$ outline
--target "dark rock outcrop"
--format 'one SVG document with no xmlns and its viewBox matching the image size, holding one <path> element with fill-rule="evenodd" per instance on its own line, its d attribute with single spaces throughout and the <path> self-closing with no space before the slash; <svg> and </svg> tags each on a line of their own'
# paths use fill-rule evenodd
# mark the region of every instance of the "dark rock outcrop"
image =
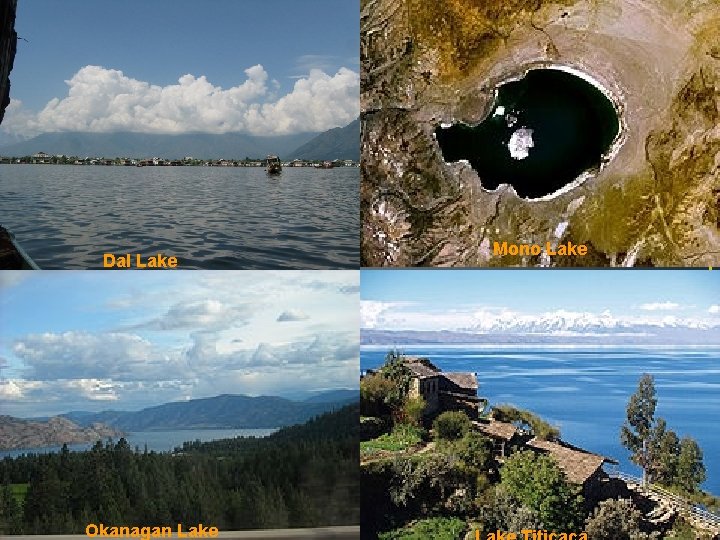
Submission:
<svg viewBox="0 0 720 540">
<path fill-rule="evenodd" d="M 9 74 L 12 69 L 16 52 L 17 40 L 17 35 L 15 31 L 15 21 L 17 0 L 0 0 L 0 124 L 4 116 L 4 112 L 10 101 L 9 95 L 10 89 L 10 85 Z"/>
</svg>

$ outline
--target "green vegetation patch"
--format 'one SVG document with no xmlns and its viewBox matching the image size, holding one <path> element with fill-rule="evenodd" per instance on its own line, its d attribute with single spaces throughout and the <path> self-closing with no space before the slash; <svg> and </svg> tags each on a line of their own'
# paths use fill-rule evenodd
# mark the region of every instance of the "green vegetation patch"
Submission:
<svg viewBox="0 0 720 540">
<path fill-rule="evenodd" d="M 392 432 L 384 434 L 375 439 L 361 442 L 361 452 L 363 455 L 376 453 L 384 451 L 391 452 L 396 452 L 405 451 L 420 444 L 422 441 L 423 430 L 415 426 L 404 424 L 397 424 Z"/>
<path fill-rule="evenodd" d="M 439 415 L 433 423 L 433 428 L 436 439 L 441 440 L 456 440 L 461 439 L 471 430 L 471 422 L 467 415 L 461 411 L 448 411 Z"/>
<path fill-rule="evenodd" d="M 379 534 L 379 540 L 424 540 L 430 538 L 437 540 L 457 540 L 465 531 L 467 527 L 466 523 L 462 520 L 457 518 L 436 517 L 418 521 L 411 526 Z"/>
<path fill-rule="evenodd" d="M 29 483 L 20 483 L 18 484 L 10 484 L 11 492 L 14 497 L 19 504 L 23 503 L 26 497 L 28 489 Z"/>
<path fill-rule="evenodd" d="M 500 405 L 493 408 L 492 416 L 499 421 L 513 423 L 518 423 L 531 430 L 535 437 L 542 440 L 555 440 L 560 438 L 560 432 L 559 428 L 552 426 L 541 418 L 533 413 L 525 410 L 516 408 L 509 405 Z"/>
</svg>

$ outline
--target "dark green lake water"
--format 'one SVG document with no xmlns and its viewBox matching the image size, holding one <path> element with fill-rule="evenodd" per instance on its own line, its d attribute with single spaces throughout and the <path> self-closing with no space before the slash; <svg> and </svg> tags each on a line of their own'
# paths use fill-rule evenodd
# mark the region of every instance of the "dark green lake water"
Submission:
<svg viewBox="0 0 720 540">
<path fill-rule="evenodd" d="M 553 193 L 574 180 L 585 171 L 600 166 L 603 155 L 608 152 L 620 129 L 619 120 L 613 103 L 597 88 L 578 76 L 556 69 L 532 69 L 522 80 L 508 82 L 500 86 L 493 110 L 485 120 L 473 127 L 461 124 L 437 128 L 435 134 L 444 158 L 448 163 L 466 159 L 478 173 L 485 188 L 494 189 L 503 183 L 511 184 L 520 197 L 537 198 Z"/>
</svg>

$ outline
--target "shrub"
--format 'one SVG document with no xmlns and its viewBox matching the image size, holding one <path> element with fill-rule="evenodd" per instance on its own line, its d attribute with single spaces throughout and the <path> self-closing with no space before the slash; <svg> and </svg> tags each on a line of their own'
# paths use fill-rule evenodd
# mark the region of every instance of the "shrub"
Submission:
<svg viewBox="0 0 720 540">
<path fill-rule="evenodd" d="M 390 414 L 390 408 L 388 404 L 388 398 L 395 390 L 396 385 L 392 380 L 377 374 L 373 374 L 363 378 L 360 383 L 360 402 L 361 414 L 365 416 L 386 416 Z"/>
<path fill-rule="evenodd" d="M 640 526 L 641 513 L 634 506 L 631 500 L 625 499 L 609 499 L 599 503 L 593 514 L 587 521 L 585 530 L 590 538 L 594 540 L 633 540 L 646 537 L 641 535 Z"/>
<path fill-rule="evenodd" d="M 403 406 L 403 415 L 407 423 L 417 426 L 421 425 L 423 413 L 425 409 L 426 403 L 422 397 L 416 396 L 418 397 L 407 397 Z"/>
<path fill-rule="evenodd" d="M 521 425 L 524 429 L 530 429 L 537 438 L 543 440 L 555 440 L 561 437 L 559 428 L 552 426 L 534 413 L 508 405 L 500 405 L 494 407 L 492 413 L 492 417 L 498 421 L 522 424 Z"/>
<path fill-rule="evenodd" d="M 436 440 L 455 440 L 460 439 L 468 433 L 471 427 L 471 422 L 467 415 L 461 411 L 450 411 L 440 414 L 433 423 L 433 428 Z"/>
<path fill-rule="evenodd" d="M 537 455 L 531 451 L 522 451 L 514 454 L 506 460 L 500 471 L 502 479 L 501 484 L 508 494 L 521 504 L 536 513 L 546 529 L 558 531 L 574 530 L 583 520 L 582 506 L 583 500 L 578 487 L 568 483 L 564 474 L 553 457 L 546 455 Z"/>
<path fill-rule="evenodd" d="M 443 540 L 457 540 L 466 529 L 467 525 L 464 521 L 458 518 L 436 517 L 422 520 L 421 520 L 410 526 L 384 533 L 379 534 L 379 540 L 424 540 L 428 539 Z"/>
</svg>

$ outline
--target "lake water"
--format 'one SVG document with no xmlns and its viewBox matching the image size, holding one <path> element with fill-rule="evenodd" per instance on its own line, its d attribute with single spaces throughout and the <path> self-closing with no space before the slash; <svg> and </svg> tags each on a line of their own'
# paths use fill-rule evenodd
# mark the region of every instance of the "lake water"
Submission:
<svg viewBox="0 0 720 540">
<path fill-rule="evenodd" d="M 488 398 L 491 405 L 506 403 L 533 411 L 561 429 L 563 439 L 591 451 L 617 459 L 623 472 L 639 475 L 640 470 L 628 460 L 628 452 L 621 446 L 619 438 L 620 428 L 625 420 L 625 409 L 630 395 L 636 391 L 639 378 L 644 372 L 654 375 L 658 402 L 656 415 L 666 419 L 669 427 L 680 436 L 689 436 L 695 439 L 703 450 L 707 476 L 704 488 L 720 496 L 720 349 L 659 349 L 607 348 L 588 349 L 534 348 L 519 349 L 463 346 L 408 346 L 400 349 L 406 354 L 427 357 L 443 371 L 468 371 L 477 373 L 480 396 Z M 361 370 L 381 366 L 389 348 L 373 347 L 361 349 Z"/>
<path fill-rule="evenodd" d="M 14 232 L 21 245 L 42 269 L 73 269 L 102 268 L 102 253 L 139 253 L 146 258 L 159 252 L 178 257 L 179 267 L 187 269 L 356 268 L 359 264 L 359 168 L 314 169 L 310 168 L 284 168 L 281 175 L 269 177 L 261 167 L 124 167 L 45 165 L 6 165 L 0 165 L 0 223 Z"/>
<path fill-rule="evenodd" d="M 142 452 L 146 444 L 149 451 L 165 452 L 172 451 L 175 447 L 182 446 L 183 442 L 199 440 L 203 442 L 222 439 L 234 438 L 239 436 L 250 437 L 265 437 L 276 431 L 275 429 L 215 429 L 211 430 L 187 430 L 138 432 L 125 434 L 125 438 L 133 449 L 137 446 Z M 46 453 L 59 451 L 62 447 L 50 447 L 45 448 L 6 450 L 0 450 L 0 458 L 8 456 L 13 457 L 27 453 Z M 76 451 L 89 450 L 94 443 L 68 445 L 70 449 Z"/>
<path fill-rule="evenodd" d="M 571 182 L 583 172 L 600 165 L 603 154 L 607 153 L 619 130 L 619 122 L 613 103 L 596 87 L 575 75 L 555 69 L 534 69 L 520 80 L 506 83 L 499 87 L 494 109 L 484 121 L 473 127 L 458 123 L 448 128 L 439 127 L 435 133 L 445 161 L 452 162 L 464 159 L 478 172 L 484 187 L 495 190 L 501 183 L 510 183 L 521 197 L 536 198 L 551 194 Z M 512 145 L 515 150 L 512 154 L 508 145 Z"/>
</svg>

